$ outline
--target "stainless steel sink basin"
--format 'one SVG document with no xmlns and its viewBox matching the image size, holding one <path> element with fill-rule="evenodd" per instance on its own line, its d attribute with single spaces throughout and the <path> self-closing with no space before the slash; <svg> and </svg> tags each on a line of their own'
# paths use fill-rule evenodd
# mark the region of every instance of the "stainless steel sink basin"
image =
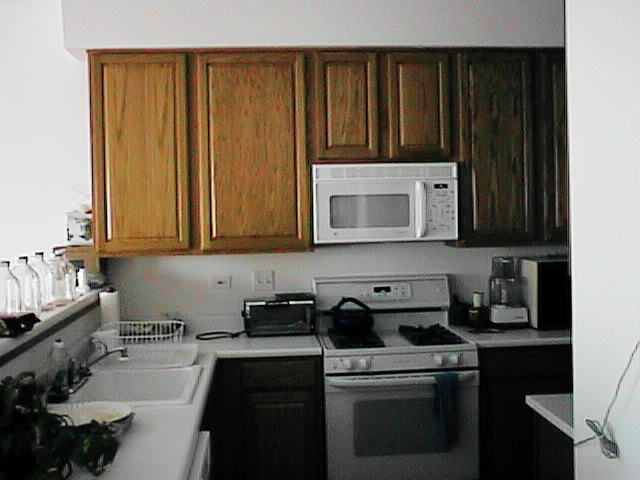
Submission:
<svg viewBox="0 0 640 480">
<path fill-rule="evenodd" d="M 70 397 L 69 401 L 74 402 L 97 401 L 117 401 L 140 407 L 149 406 L 176 405 L 182 405 L 190 403 L 197 384 L 202 367 L 198 366 L 191 366 L 182 368 L 167 369 L 121 370 L 112 369 L 106 370 L 95 370 L 87 383 L 76 393 Z"/>
</svg>

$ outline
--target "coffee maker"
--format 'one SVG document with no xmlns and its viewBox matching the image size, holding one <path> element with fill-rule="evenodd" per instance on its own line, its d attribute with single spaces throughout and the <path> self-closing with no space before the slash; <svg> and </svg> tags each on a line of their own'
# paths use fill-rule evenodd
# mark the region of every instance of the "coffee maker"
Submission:
<svg viewBox="0 0 640 480">
<path fill-rule="evenodd" d="M 513 257 L 504 257 L 500 256 L 492 258 L 492 267 L 491 276 L 489 281 L 490 303 L 490 322 L 496 326 L 525 326 L 528 322 L 528 310 L 524 305 L 522 292 L 523 292 L 518 270 L 517 258 Z"/>
</svg>

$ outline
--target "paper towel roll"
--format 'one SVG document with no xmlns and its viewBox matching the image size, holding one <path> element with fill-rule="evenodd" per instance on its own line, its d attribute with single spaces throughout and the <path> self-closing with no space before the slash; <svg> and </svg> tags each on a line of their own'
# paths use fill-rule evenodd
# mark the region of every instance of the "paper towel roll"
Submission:
<svg viewBox="0 0 640 480">
<path fill-rule="evenodd" d="M 99 296 L 100 300 L 101 316 L 102 325 L 121 321 L 120 320 L 120 311 L 119 292 L 114 290 L 115 291 L 108 291 L 100 292 Z"/>
</svg>

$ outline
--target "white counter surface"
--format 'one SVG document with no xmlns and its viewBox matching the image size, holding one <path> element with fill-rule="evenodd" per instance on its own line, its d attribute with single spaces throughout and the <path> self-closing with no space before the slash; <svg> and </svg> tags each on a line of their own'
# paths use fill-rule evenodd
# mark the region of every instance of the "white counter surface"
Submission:
<svg viewBox="0 0 640 480">
<path fill-rule="evenodd" d="M 114 461 L 100 478 L 102 480 L 121 480 L 125 479 L 148 480 L 185 480 L 189 474 L 202 416 L 208 394 L 215 362 L 215 356 L 209 353 L 200 353 L 197 363 L 203 367 L 192 401 L 189 405 L 140 408 L 134 408 L 135 415 L 130 427 L 124 435 Z M 96 478 L 88 472 L 75 468 L 71 480 L 86 480 Z"/>
<path fill-rule="evenodd" d="M 34 325 L 33 329 L 16 337 L 8 338 L 0 338 L 0 357 L 17 349 L 27 343 L 32 343 L 34 339 L 40 336 L 47 331 L 56 327 L 73 315 L 87 307 L 96 303 L 99 301 L 99 292 L 95 290 L 81 297 L 69 305 L 58 307 L 50 311 L 42 312 L 38 317 L 41 321 Z"/>
<path fill-rule="evenodd" d="M 475 343 L 480 348 L 514 347 L 523 346 L 567 345 L 571 343 L 571 330 L 539 330 L 531 328 L 511 329 L 502 330 L 497 333 L 479 333 L 472 331 L 469 327 L 461 326 L 449 326 L 452 330 L 466 340 Z"/>
<path fill-rule="evenodd" d="M 547 395 L 532 395 L 526 396 L 526 404 L 548 421 L 555 426 L 569 437 L 573 439 L 573 394 L 549 394 Z"/>
<path fill-rule="evenodd" d="M 248 358 L 282 356 L 307 356 L 322 355 L 322 349 L 315 335 L 303 335 L 268 337 L 248 337 L 244 334 L 236 338 L 224 338 L 212 340 L 195 340 L 194 335 L 189 335 L 184 338 L 184 342 L 193 342 L 198 344 L 201 352 L 215 353 L 217 358 Z"/>
<path fill-rule="evenodd" d="M 216 358 L 250 358 L 276 356 L 298 356 L 321 355 L 321 348 L 315 336 L 259 337 L 250 339 L 243 335 L 234 339 L 228 338 L 198 342 L 193 336 L 186 336 L 183 342 L 194 342 L 198 344 L 200 353 L 197 363 L 204 366 L 191 404 L 183 406 L 170 406 L 135 409 L 135 416 L 131 426 L 124 436 L 114 462 L 100 478 L 102 480 L 120 480 L 124 479 L 149 480 L 182 480 L 187 478 L 191 465 L 200 425 L 212 379 Z M 91 474 L 77 470 L 71 480 L 86 480 L 94 478 Z"/>
</svg>

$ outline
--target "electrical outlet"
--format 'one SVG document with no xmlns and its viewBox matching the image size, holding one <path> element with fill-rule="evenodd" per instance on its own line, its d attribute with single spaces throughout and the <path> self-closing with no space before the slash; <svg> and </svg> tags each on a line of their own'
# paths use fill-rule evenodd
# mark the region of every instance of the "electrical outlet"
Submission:
<svg viewBox="0 0 640 480">
<path fill-rule="evenodd" d="M 232 277 L 229 275 L 219 275 L 211 277 L 211 284 L 213 289 L 231 289 L 231 281 Z"/>
<path fill-rule="evenodd" d="M 272 270 L 258 270 L 252 272 L 252 286 L 254 291 L 275 291 L 275 272 Z"/>
</svg>

